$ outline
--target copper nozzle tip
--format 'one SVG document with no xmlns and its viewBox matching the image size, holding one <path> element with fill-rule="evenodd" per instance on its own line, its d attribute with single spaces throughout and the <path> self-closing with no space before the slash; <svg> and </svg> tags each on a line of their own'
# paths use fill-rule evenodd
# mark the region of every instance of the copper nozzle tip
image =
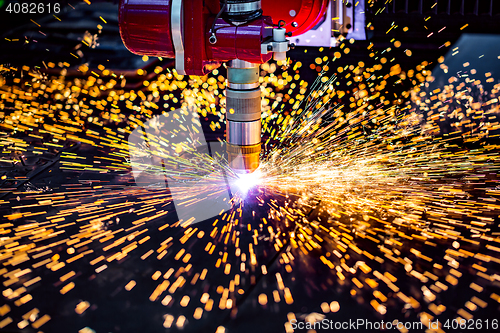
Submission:
<svg viewBox="0 0 500 333">
<path fill-rule="evenodd" d="M 260 163 L 260 158 L 261 144 L 246 146 L 233 145 L 228 143 L 227 148 L 229 165 L 236 173 L 252 173 L 259 167 Z"/>
</svg>

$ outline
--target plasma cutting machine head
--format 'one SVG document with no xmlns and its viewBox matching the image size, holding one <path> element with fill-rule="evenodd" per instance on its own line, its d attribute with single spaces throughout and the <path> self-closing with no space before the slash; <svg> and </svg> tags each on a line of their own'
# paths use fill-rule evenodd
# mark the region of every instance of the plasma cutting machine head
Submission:
<svg viewBox="0 0 500 333">
<path fill-rule="evenodd" d="M 175 58 L 175 68 L 179 74 L 194 75 L 205 75 L 217 68 L 223 63 L 227 63 L 226 108 L 226 136 L 228 159 L 230 166 L 237 172 L 252 172 L 258 168 L 261 149 L 261 93 L 259 81 L 259 65 L 268 61 L 273 57 L 277 60 L 286 60 L 286 53 L 292 44 L 285 38 L 308 30 L 313 27 L 323 18 L 328 7 L 328 0 L 163 0 L 120 0 L 119 19 L 121 37 L 125 45 L 131 52 L 142 55 L 171 58 Z"/>
</svg>

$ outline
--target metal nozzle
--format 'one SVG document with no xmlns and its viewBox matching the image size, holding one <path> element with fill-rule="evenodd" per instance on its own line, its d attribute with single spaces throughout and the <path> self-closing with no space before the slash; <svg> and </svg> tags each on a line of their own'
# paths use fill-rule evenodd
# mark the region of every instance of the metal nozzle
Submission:
<svg viewBox="0 0 500 333">
<path fill-rule="evenodd" d="M 228 63 L 228 76 L 226 94 L 226 136 L 229 165 L 237 172 L 243 172 L 250 173 L 258 168 L 261 148 L 261 99 L 259 83 L 259 65 L 236 59 Z"/>
<path fill-rule="evenodd" d="M 237 172 L 240 173 L 244 172 L 246 173 L 250 173 L 254 171 L 259 167 L 260 161 L 260 155 L 261 147 L 260 142 L 259 144 L 250 146 L 240 146 L 228 144 L 226 148 L 228 154 L 228 158 L 230 162 L 230 166 Z"/>
</svg>

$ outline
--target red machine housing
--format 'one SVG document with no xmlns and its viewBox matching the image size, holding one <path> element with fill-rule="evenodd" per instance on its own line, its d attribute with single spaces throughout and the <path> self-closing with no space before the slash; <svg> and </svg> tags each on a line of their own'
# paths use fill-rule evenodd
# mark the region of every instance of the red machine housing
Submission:
<svg viewBox="0 0 500 333">
<path fill-rule="evenodd" d="M 211 34 L 207 33 L 205 36 L 207 55 L 209 59 L 213 59 L 219 61 L 227 61 L 237 59 L 244 60 L 253 63 L 264 63 L 270 60 L 272 56 L 270 53 L 266 54 L 261 54 L 261 45 L 264 39 L 272 37 L 273 22 L 270 17 L 261 16 L 261 17 L 247 24 L 236 26 L 229 23 L 219 18 L 215 24 L 215 29 L 217 36 L 217 43 L 212 45 L 207 41 Z M 209 23 L 211 26 L 213 19 Z"/>
<path fill-rule="evenodd" d="M 125 0 L 120 2 L 119 14 L 119 19 L 120 33 L 123 40 L 130 51 L 137 54 L 155 56 L 162 56 L 172 58 L 175 56 L 170 30 L 170 16 L 166 14 L 170 11 L 171 4 L 170 0 L 161 1 L 153 0 Z"/>
<path fill-rule="evenodd" d="M 328 7 L 329 0 L 288 0 L 284 1 L 268 0 L 262 0 L 261 4 L 264 16 L 265 15 L 272 17 L 274 23 L 276 24 L 281 20 L 285 22 L 285 27 L 287 31 L 292 33 L 292 36 L 297 36 L 315 27 L 321 20 L 325 14 Z"/>
<path fill-rule="evenodd" d="M 222 62 L 239 59 L 254 63 L 264 63 L 271 59 L 271 53 L 261 54 L 261 45 L 265 39 L 272 38 L 272 28 L 281 20 L 285 21 L 287 29 L 295 35 L 314 27 L 324 14 L 329 0 L 288 0 L 284 1 L 268 0 L 262 0 L 262 8 L 265 15 L 246 24 L 236 26 L 220 18 L 214 24 L 217 40 L 216 44 L 210 44 L 209 39 L 213 22 L 221 8 L 218 0 L 188 0 L 182 2 L 183 11 L 182 26 L 184 54 L 184 72 L 189 75 L 204 75 L 220 66 Z M 178 0 L 121 0 L 119 8 L 119 21 L 121 37 L 125 45 L 131 52 L 142 55 L 171 58 L 176 57 L 174 42 L 172 18 L 172 4 Z M 289 13 L 297 13 L 293 17 Z"/>
<path fill-rule="evenodd" d="M 119 7 L 119 23 L 121 37 L 126 47 L 135 54 L 170 58 L 175 58 L 175 51 L 172 33 L 171 13 L 173 0 L 121 0 Z M 216 15 L 220 9 L 219 1 L 215 0 L 210 1 L 196 0 L 191 0 L 183 3 L 183 12 L 184 40 L 190 42 L 184 43 L 185 67 L 186 74 L 193 75 L 203 75 L 220 66 L 220 62 L 214 62 L 206 56 L 205 36 L 208 18 Z"/>
</svg>

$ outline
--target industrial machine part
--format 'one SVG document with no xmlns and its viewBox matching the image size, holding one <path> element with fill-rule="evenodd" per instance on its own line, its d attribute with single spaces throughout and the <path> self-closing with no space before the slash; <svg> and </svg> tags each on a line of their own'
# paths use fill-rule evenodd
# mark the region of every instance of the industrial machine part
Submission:
<svg viewBox="0 0 500 333">
<path fill-rule="evenodd" d="M 334 0 L 329 2 L 328 7 L 322 19 L 318 21 L 316 25 L 308 30 L 300 34 L 294 34 L 292 41 L 298 46 L 331 47 L 335 47 L 339 45 L 343 36 L 348 39 L 361 40 L 366 40 L 365 21 L 365 16 L 366 4 L 364 1 L 352 0 Z"/>
<path fill-rule="evenodd" d="M 261 149 L 261 93 L 259 85 L 259 66 L 260 65 L 237 59 L 228 62 L 226 98 L 226 136 L 228 159 L 231 163 L 231 167 L 236 170 L 254 171 L 259 165 L 259 157 Z"/>
<path fill-rule="evenodd" d="M 227 149 L 230 166 L 238 172 L 253 172 L 259 165 L 259 156 L 261 148 L 261 100 L 259 82 L 259 65 L 268 61 L 273 57 L 276 60 L 286 60 L 286 53 L 291 45 L 286 37 L 296 36 L 313 28 L 324 18 L 330 5 L 328 0 L 188 0 L 120 0 L 119 19 L 121 37 L 126 47 L 133 53 L 160 57 L 175 58 L 175 68 L 179 74 L 196 75 L 205 75 L 227 61 L 226 118 L 226 133 Z M 331 0 L 333 4 L 341 0 Z"/>
</svg>

